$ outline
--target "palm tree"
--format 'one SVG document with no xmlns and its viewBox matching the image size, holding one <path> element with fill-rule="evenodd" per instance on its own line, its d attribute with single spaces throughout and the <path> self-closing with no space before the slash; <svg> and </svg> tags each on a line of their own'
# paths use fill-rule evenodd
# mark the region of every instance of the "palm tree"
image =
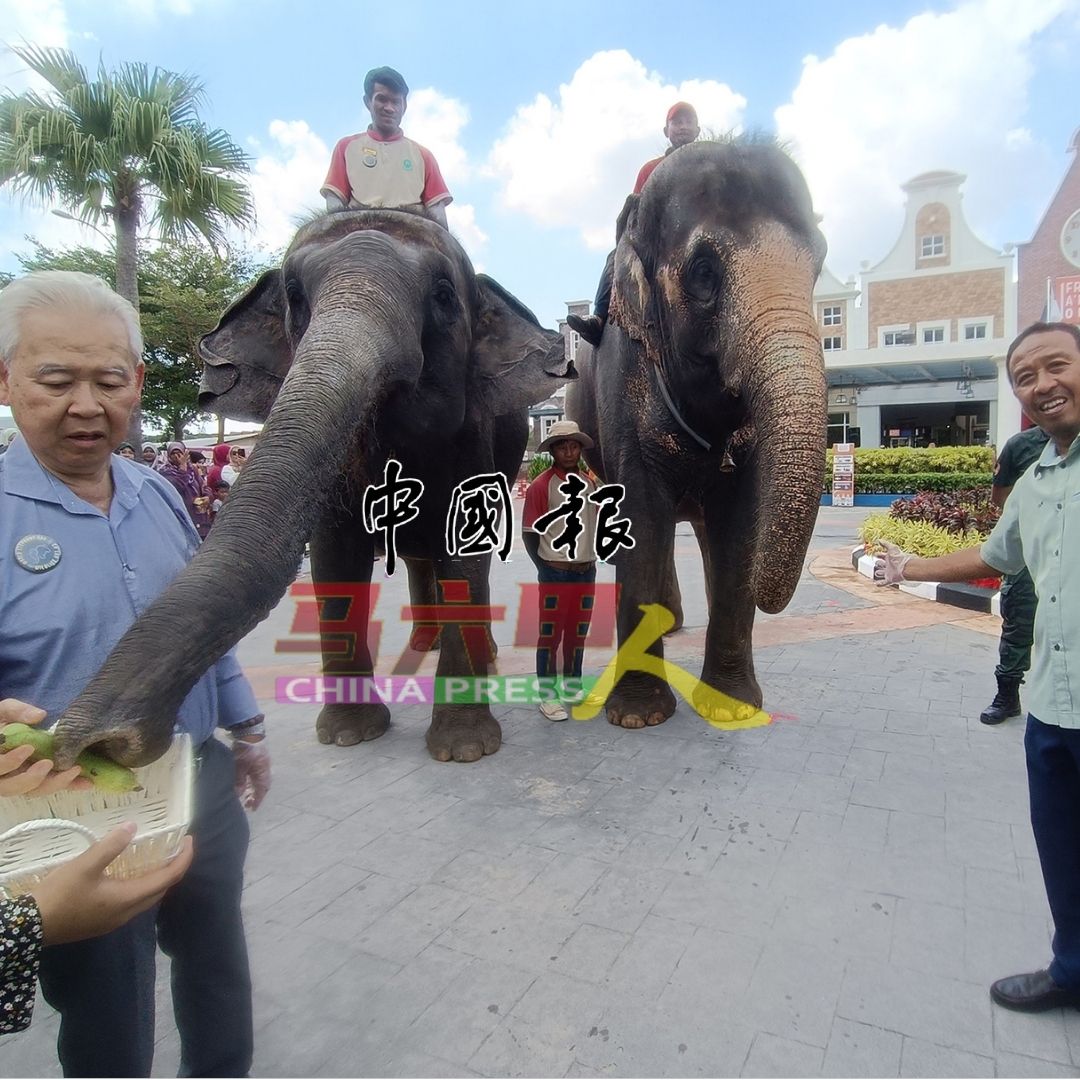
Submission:
<svg viewBox="0 0 1080 1080">
<path fill-rule="evenodd" d="M 209 129 L 197 115 L 205 96 L 202 83 L 194 77 L 130 62 L 111 72 L 101 65 L 93 81 L 70 50 L 22 46 L 11 50 L 53 89 L 47 96 L 34 91 L 0 93 L 0 185 L 7 184 L 23 198 L 42 204 L 59 202 L 80 220 L 92 225 L 111 220 L 115 229 L 116 289 L 138 309 L 137 263 L 139 227 L 145 225 L 162 237 L 178 240 L 202 237 L 215 248 L 223 242 L 226 225 L 249 226 L 255 219 L 249 186 L 238 176 L 248 171 L 248 158 L 222 129 Z M 139 438 L 140 416 L 133 417 L 133 437 Z"/>
</svg>

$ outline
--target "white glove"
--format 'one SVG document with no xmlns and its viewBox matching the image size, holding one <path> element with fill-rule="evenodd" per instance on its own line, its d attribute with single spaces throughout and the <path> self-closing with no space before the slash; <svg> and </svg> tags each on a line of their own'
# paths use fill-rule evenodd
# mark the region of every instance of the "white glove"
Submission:
<svg viewBox="0 0 1080 1080">
<path fill-rule="evenodd" d="M 874 568 L 874 581 L 879 586 L 897 584 L 905 580 L 904 568 L 914 555 L 904 552 L 896 545 L 886 541 L 878 541 L 884 549 L 884 554 L 875 555 Z"/>
<path fill-rule="evenodd" d="M 232 744 L 235 768 L 235 786 L 237 795 L 246 809 L 256 810 L 269 790 L 271 783 L 271 766 L 268 746 L 265 738 L 257 742 L 248 742 L 236 737 Z"/>
</svg>

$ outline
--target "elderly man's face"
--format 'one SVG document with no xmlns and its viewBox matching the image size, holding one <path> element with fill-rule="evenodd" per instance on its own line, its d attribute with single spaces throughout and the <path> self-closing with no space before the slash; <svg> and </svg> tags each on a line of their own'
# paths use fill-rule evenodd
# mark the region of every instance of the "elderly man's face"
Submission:
<svg viewBox="0 0 1080 1080">
<path fill-rule="evenodd" d="M 142 362 L 134 363 L 125 326 L 118 317 L 78 309 L 41 308 L 28 311 L 21 319 L 18 347 L 0 368 L 0 403 L 10 405 L 16 421 L 32 452 L 43 466 L 62 479 L 90 479 L 108 471 L 113 446 L 124 440 L 131 412 L 139 400 L 144 374 Z"/>
</svg>

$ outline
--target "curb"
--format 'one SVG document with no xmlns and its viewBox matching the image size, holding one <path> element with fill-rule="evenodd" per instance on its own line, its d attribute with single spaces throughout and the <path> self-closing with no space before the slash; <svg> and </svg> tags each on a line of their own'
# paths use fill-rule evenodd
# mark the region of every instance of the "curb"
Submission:
<svg viewBox="0 0 1080 1080">
<path fill-rule="evenodd" d="M 898 585 L 900 591 L 918 597 L 980 613 L 1000 615 L 1000 593 L 994 590 L 958 583 L 918 582 Z M 852 549 L 852 566 L 861 575 L 873 580 L 874 557 L 864 553 L 864 549 L 861 545 Z"/>
</svg>

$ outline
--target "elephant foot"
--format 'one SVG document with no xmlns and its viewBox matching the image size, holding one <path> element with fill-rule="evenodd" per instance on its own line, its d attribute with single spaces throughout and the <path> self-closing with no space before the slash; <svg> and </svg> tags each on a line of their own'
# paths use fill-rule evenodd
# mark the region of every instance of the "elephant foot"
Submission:
<svg viewBox="0 0 1080 1080">
<path fill-rule="evenodd" d="M 656 680 L 646 682 L 630 681 L 623 679 L 608 697 L 605 706 L 608 722 L 614 725 L 629 729 L 638 729 L 648 726 L 656 726 L 662 723 L 675 712 L 676 700 L 669 686 Z"/>
<path fill-rule="evenodd" d="M 360 704 L 329 704 L 323 706 L 316 723 L 316 731 L 319 742 L 326 745 L 349 746 L 376 739 L 386 732 L 390 723 L 390 713 L 386 705 L 380 702 Z"/>
<path fill-rule="evenodd" d="M 436 710 L 426 736 L 427 747 L 432 757 L 438 761 L 472 762 L 497 751 L 501 744 L 501 728 L 486 706 L 471 706 L 444 706 Z"/>
<path fill-rule="evenodd" d="M 691 702 L 696 712 L 715 727 L 738 727 L 755 726 L 769 722 L 769 716 L 761 710 L 763 696 L 759 685 L 753 675 L 723 678 L 703 675 L 693 694 Z"/>
<path fill-rule="evenodd" d="M 441 627 L 433 625 L 415 626 L 411 633 L 408 645 L 409 649 L 420 652 L 438 651 L 440 647 L 439 636 Z"/>
</svg>

